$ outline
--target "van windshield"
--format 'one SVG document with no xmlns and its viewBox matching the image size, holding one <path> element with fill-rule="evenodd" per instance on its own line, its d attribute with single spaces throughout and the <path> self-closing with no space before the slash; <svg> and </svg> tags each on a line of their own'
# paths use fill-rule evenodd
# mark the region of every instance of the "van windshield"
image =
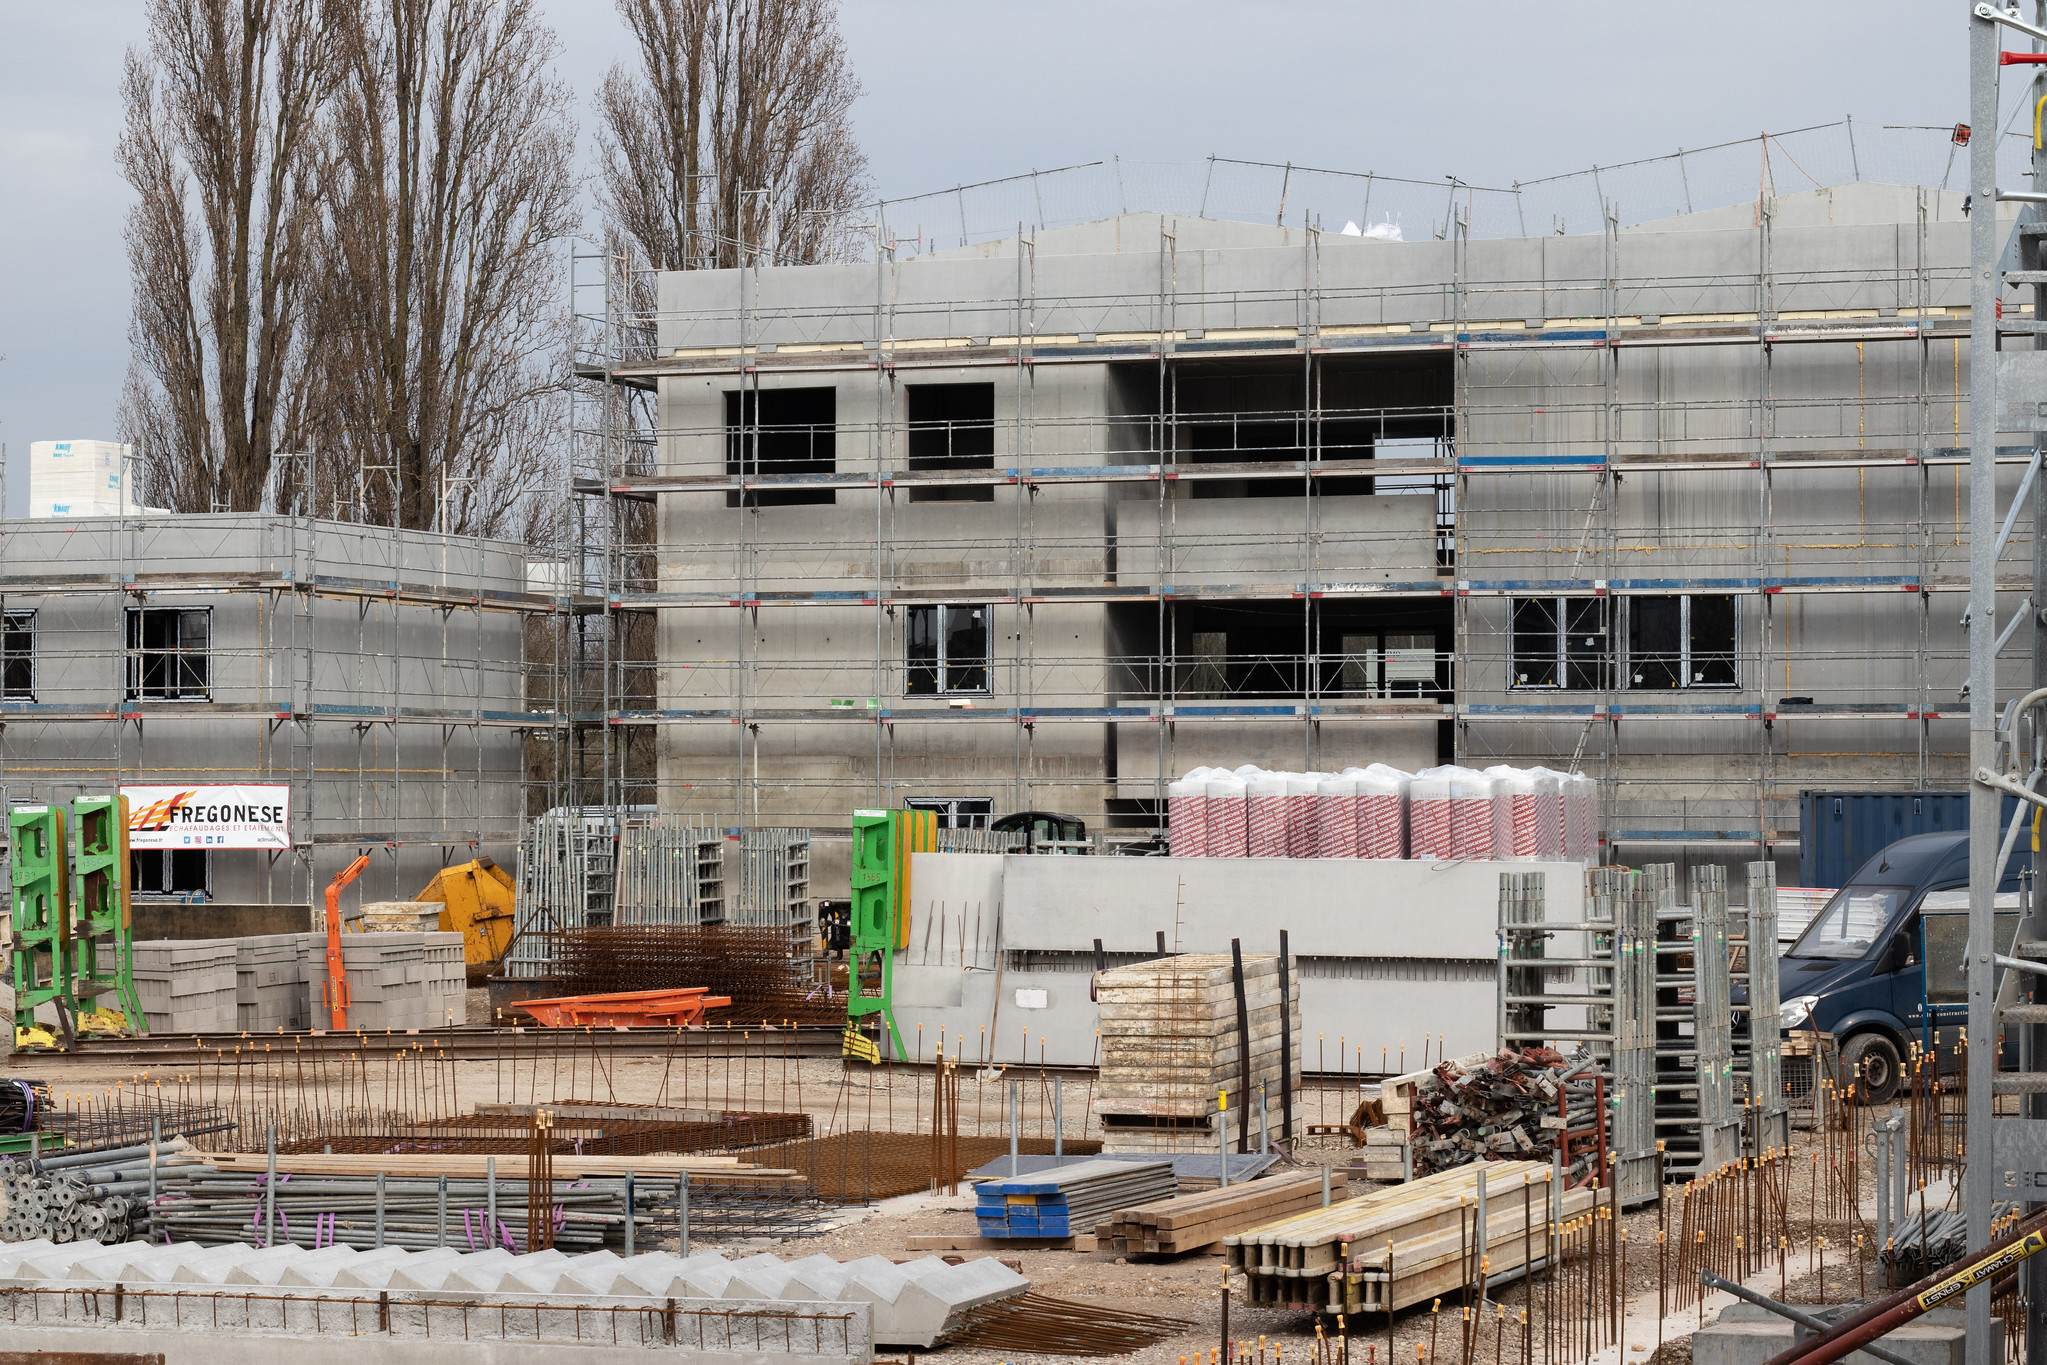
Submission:
<svg viewBox="0 0 2047 1365">
<path fill-rule="evenodd" d="M 1857 885 L 1841 889 L 1818 914 L 1785 956 L 1855 960 L 1865 956 L 1911 891 L 1909 887 Z"/>
</svg>

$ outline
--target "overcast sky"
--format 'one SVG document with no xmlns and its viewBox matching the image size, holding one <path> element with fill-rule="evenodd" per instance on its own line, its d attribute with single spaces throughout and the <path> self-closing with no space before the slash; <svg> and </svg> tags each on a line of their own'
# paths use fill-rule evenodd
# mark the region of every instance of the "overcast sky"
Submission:
<svg viewBox="0 0 2047 1365">
<path fill-rule="evenodd" d="M 1005 3 L 845 0 L 842 22 L 864 94 L 854 117 L 881 192 L 891 197 L 1106 157 L 1191 162 L 1211 154 L 1496 185 L 1854 116 L 1857 126 L 1950 124 L 1966 115 L 1966 3 L 1872 0 L 1850 7 L 1772 0 L 1720 0 L 1709 6 L 1591 4 L 1257 3 L 1253 0 L 1009 0 Z M 34 439 L 115 437 L 115 411 L 127 359 L 128 285 L 121 230 L 130 197 L 113 164 L 123 50 L 143 38 L 140 0 L 0 0 L 0 439 L 8 448 L 7 510 L 24 509 L 26 448 Z M 612 0 L 542 0 L 563 41 L 562 74 L 586 99 L 603 70 L 627 54 Z"/>
</svg>

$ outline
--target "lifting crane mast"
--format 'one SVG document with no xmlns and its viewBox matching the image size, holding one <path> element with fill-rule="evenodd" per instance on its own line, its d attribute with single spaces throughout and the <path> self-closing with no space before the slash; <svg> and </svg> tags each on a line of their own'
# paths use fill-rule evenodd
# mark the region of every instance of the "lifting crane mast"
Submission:
<svg viewBox="0 0 2047 1365">
<path fill-rule="evenodd" d="M 325 923 L 327 939 L 327 1003 L 330 1009 L 332 1030 L 343 1031 L 348 1027 L 346 1013 L 349 997 L 341 950 L 339 897 L 341 890 L 358 876 L 371 860 L 369 854 L 361 853 L 325 888 Z"/>
</svg>

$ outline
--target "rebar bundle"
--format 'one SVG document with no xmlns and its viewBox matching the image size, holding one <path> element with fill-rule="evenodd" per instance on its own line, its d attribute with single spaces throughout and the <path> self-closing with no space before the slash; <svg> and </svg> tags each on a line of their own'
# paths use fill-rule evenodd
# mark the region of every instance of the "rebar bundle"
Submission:
<svg viewBox="0 0 2047 1365">
<path fill-rule="evenodd" d="M 734 1114 L 696 1121 L 671 1121 L 629 1117 L 607 1118 L 557 1115 L 551 1130 L 552 1151 L 566 1155 L 631 1155 L 723 1152 L 803 1139 L 812 1134 L 812 1118 L 807 1114 Z M 418 1154 L 447 1153 L 523 1155 L 529 1151 L 529 1123 L 524 1116 L 496 1113 L 480 1113 L 397 1124 L 385 1132 L 365 1132 L 304 1138 L 280 1145 L 280 1152 L 305 1153 L 324 1151 L 351 1153 Z"/>
<path fill-rule="evenodd" d="M 561 994 L 578 995 L 700 986 L 733 1001 L 717 1017 L 739 1023 L 837 1024 L 845 1019 L 845 1004 L 803 980 L 801 964 L 791 956 L 791 938 L 785 929 L 723 926 L 679 927 L 653 926 L 570 929 L 547 932 L 545 950 Z"/>
<path fill-rule="evenodd" d="M 1079 1303 L 1033 1292 L 968 1311 L 961 1327 L 947 1335 L 947 1344 L 991 1351 L 1088 1357 L 1128 1354 L 1195 1330 L 1196 1324 L 1184 1320 Z"/>
</svg>

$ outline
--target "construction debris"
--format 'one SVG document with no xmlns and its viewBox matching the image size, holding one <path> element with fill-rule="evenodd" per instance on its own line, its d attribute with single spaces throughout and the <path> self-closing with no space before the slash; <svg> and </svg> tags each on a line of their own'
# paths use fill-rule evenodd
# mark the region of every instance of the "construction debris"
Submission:
<svg viewBox="0 0 2047 1365">
<path fill-rule="evenodd" d="M 1218 1149 L 1217 1116 L 1220 1111 L 1237 1128 L 1230 1145 L 1240 1150 L 1257 1144 L 1261 1101 L 1268 1128 L 1276 1134 L 1284 1127 L 1285 1102 L 1291 1100 L 1298 1122 L 1298 1093 L 1289 1080 L 1302 1061 L 1299 993 L 1289 988 L 1284 1030 L 1281 1018 L 1283 983 L 1296 981 L 1292 962 L 1283 978 L 1277 955 L 1244 955 L 1241 980 L 1232 954 L 1183 954 L 1103 971 L 1095 979 L 1100 1021 L 1100 1082 L 1092 1105 L 1102 1127 L 1104 1152 L 1212 1152 Z M 1248 1037 L 1250 1064 L 1247 1076 L 1243 1060 Z M 1218 1111 L 1219 1096 L 1226 1096 L 1227 1109 Z"/>
<path fill-rule="evenodd" d="M 1428 1071 L 1393 1078 L 1382 1086 L 1381 1103 L 1389 1131 L 1376 1141 L 1370 1128 L 1366 1132 L 1368 1175 L 1397 1161 L 1402 1138 L 1412 1151 L 1412 1175 L 1419 1176 L 1481 1160 L 1546 1159 L 1564 1138 L 1579 1139 L 1565 1144 L 1571 1156 L 1564 1173 L 1568 1184 L 1591 1171 L 1596 1159 L 1601 1083 L 1590 1057 L 1573 1061 L 1546 1047 L 1534 1046 L 1444 1061 Z M 1373 1163 L 1374 1148 L 1393 1154 Z M 1373 1178 L 1397 1178 L 1396 1171 Z"/>
<path fill-rule="evenodd" d="M 1218 1243 L 1225 1237 L 1295 1213 L 1321 1206 L 1327 1188 L 1321 1176 L 1306 1175 L 1253 1181 L 1121 1208 L 1097 1228 L 1098 1241 L 1123 1253 L 1182 1254 Z"/>
<path fill-rule="evenodd" d="M 981 1236 L 992 1238 L 1063 1238 L 1092 1231 L 1101 1218 L 1116 1209 L 1170 1197 L 1176 1183 L 1170 1162 L 1138 1162 L 1094 1160 L 1022 1177 L 988 1181 L 977 1187 L 976 1219 Z"/>
<path fill-rule="evenodd" d="M 1546 1254 L 1548 1228 L 1593 1209 L 1598 1194 L 1593 1189 L 1557 1189 L 1547 1165 L 1527 1161 L 1472 1164 L 1286 1218 L 1223 1239 L 1229 1267 L 1246 1273 L 1252 1305 L 1334 1313 L 1385 1312 L 1428 1301 L 1470 1281 L 1478 1263 L 1471 1250 L 1477 1246 L 1491 1277 L 1516 1270 Z M 1481 1180 L 1487 1197 L 1483 1222 L 1477 1216 Z"/>
</svg>

